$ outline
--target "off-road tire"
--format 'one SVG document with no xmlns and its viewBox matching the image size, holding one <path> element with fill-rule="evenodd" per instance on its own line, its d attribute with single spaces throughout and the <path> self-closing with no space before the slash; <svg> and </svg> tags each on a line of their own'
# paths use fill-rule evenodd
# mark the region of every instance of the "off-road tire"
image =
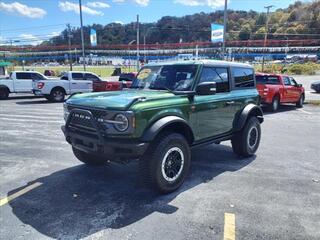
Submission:
<svg viewBox="0 0 320 240">
<path fill-rule="evenodd" d="M 304 100 L 304 96 L 302 93 L 301 95 L 297 103 L 296 102 L 296 107 L 299 108 L 303 108 Z"/>
<path fill-rule="evenodd" d="M 104 165 L 108 162 L 105 159 L 99 156 L 91 154 L 89 154 L 80 150 L 76 148 L 72 147 L 73 152 L 77 159 L 82 162 L 88 165 L 96 166 L 99 165 Z"/>
<path fill-rule="evenodd" d="M 7 88 L 5 88 L 1 87 L 0 90 L 0 100 L 4 100 L 8 98 L 9 94 L 9 92 Z"/>
<path fill-rule="evenodd" d="M 178 133 L 164 132 L 159 135 L 151 144 L 146 152 L 139 162 L 140 173 L 143 181 L 148 187 L 161 193 L 169 193 L 178 189 L 183 183 L 189 171 L 191 159 L 191 154 L 189 145 L 185 137 Z M 174 170 L 171 169 L 171 165 L 178 172 L 174 176 Z M 172 174 L 172 178 L 168 177 Z"/>
<path fill-rule="evenodd" d="M 269 111 L 274 112 L 276 112 L 279 108 L 280 103 L 280 99 L 279 96 L 275 95 L 277 96 L 274 96 L 272 102 L 268 107 Z"/>
<path fill-rule="evenodd" d="M 261 131 L 260 124 L 259 120 L 255 117 L 250 117 L 252 118 L 248 119 L 245 125 L 241 131 L 235 134 L 233 138 L 231 140 L 233 150 L 236 155 L 243 157 L 249 157 L 255 154 L 256 150 L 258 149 L 261 137 Z"/>
<path fill-rule="evenodd" d="M 49 101 L 54 102 L 63 102 L 65 98 L 65 91 L 61 88 L 54 88 L 51 92 L 49 96 Z"/>
</svg>

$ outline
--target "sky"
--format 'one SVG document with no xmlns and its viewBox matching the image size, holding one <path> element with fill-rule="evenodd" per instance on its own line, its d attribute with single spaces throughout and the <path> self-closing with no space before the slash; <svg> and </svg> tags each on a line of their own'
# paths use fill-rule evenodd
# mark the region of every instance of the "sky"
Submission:
<svg viewBox="0 0 320 240">
<path fill-rule="evenodd" d="M 30 43 L 35 44 L 58 34 L 64 29 L 68 23 L 72 26 L 80 26 L 78 0 L 0 0 L 0 44 L 8 43 L 19 44 L 11 41 L 18 40 L 25 43 L 30 40 Z M 141 22 L 154 22 L 158 20 L 163 16 L 182 16 L 195 13 L 204 12 L 210 12 L 223 9 L 225 0 L 82 0 L 83 10 L 83 19 L 84 25 L 95 23 L 106 24 L 113 22 L 118 22 L 123 24 L 135 21 L 137 13 L 139 14 Z M 274 5 L 273 9 L 284 8 L 296 1 L 293 0 L 229 0 L 228 5 L 228 9 L 241 10 L 247 10 L 264 11 L 264 6 L 269 5 Z"/>
</svg>

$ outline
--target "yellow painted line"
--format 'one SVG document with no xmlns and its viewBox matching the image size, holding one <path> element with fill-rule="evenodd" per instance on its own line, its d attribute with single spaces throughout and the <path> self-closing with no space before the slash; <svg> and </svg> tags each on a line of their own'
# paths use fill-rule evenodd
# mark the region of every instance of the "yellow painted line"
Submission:
<svg viewBox="0 0 320 240">
<path fill-rule="evenodd" d="M 229 213 L 225 213 L 224 218 L 224 240 L 235 240 L 235 214 Z"/>
<path fill-rule="evenodd" d="M 36 182 L 32 184 L 17 192 L 13 194 L 2 199 L 0 199 L 0 207 L 8 203 L 12 200 L 32 190 L 40 186 L 41 185 L 43 184 L 39 182 Z"/>
</svg>

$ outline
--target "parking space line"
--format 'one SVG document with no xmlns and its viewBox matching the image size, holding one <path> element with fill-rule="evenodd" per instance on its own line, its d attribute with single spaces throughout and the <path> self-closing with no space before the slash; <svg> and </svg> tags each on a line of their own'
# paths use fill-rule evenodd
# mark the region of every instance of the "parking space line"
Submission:
<svg viewBox="0 0 320 240">
<path fill-rule="evenodd" d="M 235 214 L 229 213 L 225 213 L 224 218 L 224 240 L 235 240 Z"/>
<path fill-rule="evenodd" d="M 32 190 L 40 186 L 41 185 L 43 184 L 39 182 L 36 182 L 32 184 L 17 192 L 13 194 L 2 199 L 0 199 L 0 207 L 8 203 L 12 200 Z"/>
<path fill-rule="evenodd" d="M 297 109 L 297 110 L 307 114 L 312 115 L 312 113 L 304 110 L 302 109 Z"/>
</svg>

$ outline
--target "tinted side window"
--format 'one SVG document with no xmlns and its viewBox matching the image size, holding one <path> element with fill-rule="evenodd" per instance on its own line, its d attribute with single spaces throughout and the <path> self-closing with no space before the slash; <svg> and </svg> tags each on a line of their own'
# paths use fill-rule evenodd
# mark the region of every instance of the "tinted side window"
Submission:
<svg viewBox="0 0 320 240">
<path fill-rule="evenodd" d="M 81 73 L 72 73 L 72 79 L 75 80 L 84 80 L 83 74 Z"/>
<path fill-rule="evenodd" d="M 16 74 L 16 78 L 20 80 L 31 80 L 32 78 L 31 73 L 19 72 L 17 73 Z"/>
<path fill-rule="evenodd" d="M 42 75 L 36 73 L 32 73 L 32 79 L 35 80 L 43 80 L 44 79 Z"/>
<path fill-rule="evenodd" d="M 291 85 L 290 80 L 288 77 L 283 77 L 283 81 L 284 85 L 288 86 Z"/>
<path fill-rule="evenodd" d="M 254 73 L 253 69 L 249 68 L 239 68 L 235 67 L 237 68 L 233 68 L 233 74 L 235 82 L 235 87 L 237 88 L 241 88 L 254 87 Z"/>
<path fill-rule="evenodd" d="M 292 86 L 296 86 L 297 84 L 297 82 L 291 77 L 289 78 Z"/>
<path fill-rule="evenodd" d="M 87 80 L 100 81 L 100 79 L 96 76 L 92 74 L 87 73 L 84 75 L 84 79 Z"/>
<path fill-rule="evenodd" d="M 216 82 L 217 93 L 221 92 L 225 92 L 229 91 L 229 83 L 228 72 L 227 68 L 220 68 L 208 67 L 204 67 L 202 71 L 201 77 L 199 83 L 206 82 Z"/>
<path fill-rule="evenodd" d="M 268 84 L 275 85 L 280 84 L 279 78 L 276 76 L 265 76 L 260 75 L 256 76 L 256 82 L 262 84 Z"/>
</svg>

